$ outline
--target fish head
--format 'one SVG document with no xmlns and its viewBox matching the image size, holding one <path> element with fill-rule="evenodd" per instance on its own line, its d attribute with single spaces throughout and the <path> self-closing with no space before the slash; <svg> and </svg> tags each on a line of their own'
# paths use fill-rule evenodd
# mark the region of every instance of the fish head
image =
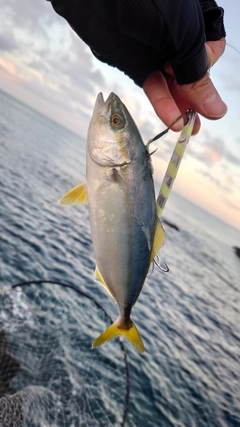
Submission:
<svg viewBox="0 0 240 427">
<path fill-rule="evenodd" d="M 106 101 L 105 102 L 102 93 L 99 93 L 96 100 L 93 113 L 88 132 L 88 148 L 90 156 L 94 162 L 102 166 L 124 166 L 130 163 L 133 157 L 136 153 L 132 147 L 133 141 L 136 137 L 141 139 L 138 129 L 127 109 L 118 96 L 111 92 Z"/>
</svg>

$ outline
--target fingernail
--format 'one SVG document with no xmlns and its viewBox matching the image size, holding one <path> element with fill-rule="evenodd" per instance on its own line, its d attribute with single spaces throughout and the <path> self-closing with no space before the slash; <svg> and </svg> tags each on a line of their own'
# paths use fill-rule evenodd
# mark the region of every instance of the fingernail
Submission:
<svg viewBox="0 0 240 427">
<path fill-rule="evenodd" d="M 207 116 L 214 118 L 219 118 L 225 115 L 227 111 L 227 107 L 225 103 L 223 102 L 218 94 L 214 93 L 214 94 L 208 97 L 203 103 L 203 108 Z"/>
</svg>

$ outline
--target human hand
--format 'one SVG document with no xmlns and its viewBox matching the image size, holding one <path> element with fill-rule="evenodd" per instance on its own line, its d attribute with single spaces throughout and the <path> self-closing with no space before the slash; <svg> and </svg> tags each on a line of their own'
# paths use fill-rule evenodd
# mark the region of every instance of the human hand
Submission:
<svg viewBox="0 0 240 427">
<path fill-rule="evenodd" d="M 156 113 L 166 126 L 170 126 L 175 119 L 190 107 L 203 116 L 211 120 L 215 120 L 219 119 L 225 115 L 227 111 L 227 106 L 221 99 L 210 78 L 209 72 L 204 75 L 201 79 L 193 83 L 180 85 L 176 81 L 172 68 L 169 64 L 165 64 L 165 75 L 160 71 L 156 71 L 148 76 L 143 85 L 144 91 L 154 108 Z M 225 37 L 217 41 L 210 41 L 205 44 L 208 61 L 209 69 L 211 68 L 223 53 L 225 48 Z M 172 130 L 179 131 L 183 128 L 183 118 L 173 125 Z M 200 128 L 200 120 L 197 116 L 192 134 L 196 134 Z"/>
</svg>

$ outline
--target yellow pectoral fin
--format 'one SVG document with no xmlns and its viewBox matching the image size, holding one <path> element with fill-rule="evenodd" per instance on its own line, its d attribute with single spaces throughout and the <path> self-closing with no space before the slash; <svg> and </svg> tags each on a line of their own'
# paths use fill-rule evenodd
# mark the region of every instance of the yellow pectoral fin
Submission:
<svg viewBox="0 0 240 427">
<path fill-rule="evenodd" d="M 110 295 L 114 300 L 116 302 L 114 297 L 109 289 L 100 272 L 97 266 L 96 267 L 94 277 L 95 281 L 99 281 L 105 288 Z"/>
<path fill-rule="evenodd" d="M 126 329 L 117 327 L 118 321 L 118 319 L 108 328 L 93 342 L 92 347 L 93 348 L 94 348 L 101 345 L 115 337 L 121 335 L 125 336 L 135 349 L 142 353 L 144 352 L 144 345 L 140 335 L 136 327 L 132 321 L 131 321 L 130 325 L 131 326 Z"/>
<path fill-rule="evenodd" d="M 76 186 L 70 190 L 63 196 L 61 198 L 58 202 L 58 204 L 64 205 L 75 204 L 84 204 L 88 202 L 86 187 L 86 183 L 83 183 Z"/>
<path fill-rule="evenodd" d="M 152 262 L 157 253 L 164 244 L 166 239 L 165 232 L 162 225 L 160 220 L 158 218 L 157 220 L 156 228 L 155 232 L 153 246 L 150 260 L 150 264 Z"/>
</svg>

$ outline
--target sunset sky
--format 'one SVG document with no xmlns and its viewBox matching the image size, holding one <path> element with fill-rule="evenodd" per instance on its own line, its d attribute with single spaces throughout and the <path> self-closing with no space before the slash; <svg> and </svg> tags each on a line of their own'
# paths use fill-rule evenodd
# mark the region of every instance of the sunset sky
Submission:
<svg viewBox="0 0 240 427">
<path fill-rule="evenodd" d="M 92 55 L 89 49 L 75 34 L 66 22 L 54 12 L 50 3 L 44 0 L 0 0 L 0 88 L 71 130 L 85 138 L 95 99 L 100 90 L 107 97 L 110 92 L 115 92 L 127 106 L 138 126 L 145 142 L 165 128 L 156 116 L 149 102 L 141 90 L 127 77 L 119 71 L 97 61 Z M 219 0 L 219 5 L 225 9 L 225 22 L 228 45 L 224 54 L 211 71 L 211 77 L 221 96 L 228 106 L 228 114 L 219 121 L 209 121 L 203 118 L 200 133 L 191 139 L 177 179 L 174 185 L 174 190 L 191 201 L 237 228 L 240 229 L 240 74 L 240 28 L 239 24 L 240 10 L 240 2 L 233 0 Z M 162 179 L 177 138 L 179 134 L 171 133 L 158 143 L 159 150 L 153 155 L 155 175 L 158 180 Z"/>
</svg>

